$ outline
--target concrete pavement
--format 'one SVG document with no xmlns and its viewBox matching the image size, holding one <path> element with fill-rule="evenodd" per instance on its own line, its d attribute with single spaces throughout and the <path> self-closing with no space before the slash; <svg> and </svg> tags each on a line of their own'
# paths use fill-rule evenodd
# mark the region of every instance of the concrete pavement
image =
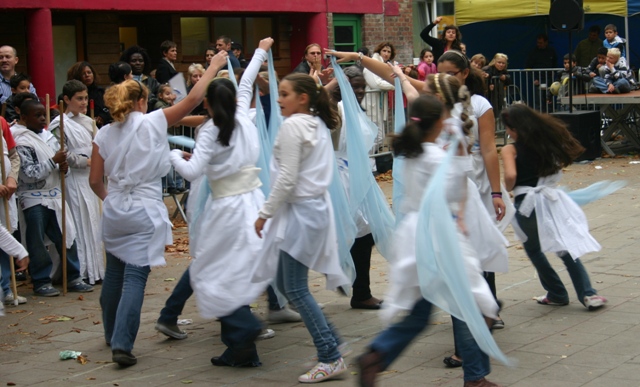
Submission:
<svg viewBox="0 0 640 387">
<path fill-rule="evenodd" d="M 610 301 L 605 308 L 591 313 L 578 302 L 567 274 L 559 259 L 549 256 L 572 296 L 570 305 L 562 307 L 539 306 L 531 297 L 544 294 L 535 271 L 509 229 L 510 272 L 497 275 L 498 295 L 504 302 L 503 318 L 507 327 L 493 334 L 502 350 L 518 360 L 518 365 L 511 369 L 492 361 L 493 371 L 489 379 L 500 384 L 517 387 L 572 386 L 640 386 L 640 264 L 637 260 L 640 244 L 638 230 L 640 167 L 624 159 L 601 159 L 592 164 L 571 166 L 566 172 L 564 182 L 572 188 L 578 188 L 594 181 L 606 179 L 628 179 L 629 185 L 611 196 L 585 207 L 593 235 L 602 245 L 602 251 L 582 257 L 594 287 Z M 314 365 L 315 349 L 303 323 L 272 325 L 277 337 L 257 343 L 263 366 L 259 368 L 239 369 L 213 367 L 208 359 L 223 352 L 219 323 L 202 319 L 198 314 L 193 297 L 188 303 L 182 318 L 193 319 L 193 324 L 184 326 L 190 337 L 183 341 L 169 340 L 154 330 L 154 323 L 166 299 L 189 262 L 188 252 L 167 253 L 167 267 L 154 269 L 149 277 L 141 325 L 134 352 L 138 358 L 138 365 L 123 370 L 111 361 L 111 352 L 104 342 L 99 303 L 100 285 L 93 293 L 81 295 L 74 293 L 54 298 L 33 297 L 26 285 L 18 288 L 22 295 L 28 296 L 28 304 L 17 307 L 9 306 L 0 322 L 4 327 L 0 333 L 0 385 L 33 386 L 224 386 L 296 386 L 298 376 Z M 381 386 L 462 386 L 462 370 L 444 368 L 442 359 L 454 351 L 450 317 L 437 309 L 428 330 L 379 378 Z M 354 354 L 346 359 L 351 371 L 343 380 L 326 382 L 330 386 L 348 386 L 356 384 L 355 358 L 382 328 L 375 311 L 350 310 L 349 299 L 324 290 L 324 278 L 314 272 L 310 277 L 310 287 L 318 301 L 326 304 L 325 312 L 354 350 Z M 376 296 L 383 296 L 387 285 L 387 267 L 383 258 L 376 254 L 372 266 L 372 287 Z M 89 361 L 83 365 L 73 360 L 59 361 L 59 351 L 67 349 L 81 351 Z M 266 299 L 257 300 L 256 314 L 266 319 Z M 185 229 L 178 229 L 175 237 L 185 237 Z M 381 183 L 387 193 L 391 183 Z"/>
</svg>

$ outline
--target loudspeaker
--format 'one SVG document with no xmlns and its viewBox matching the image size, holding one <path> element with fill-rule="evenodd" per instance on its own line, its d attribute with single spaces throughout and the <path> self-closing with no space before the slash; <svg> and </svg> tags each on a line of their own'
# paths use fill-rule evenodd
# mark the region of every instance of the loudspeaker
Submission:
<svg viewBox="0 0 640 387">
<path fill-rule="evenodd" d="M 566 123 L 570 132 L 581 144 L 585 149 L 584 153 L 579 156 L 575 161 L 592 160 L 601 157 L 602 150 L 601 143 L 601 121 L 600 112 L 596 111 L 576 111 L 572 112 L 560 112 L 552 113 L 552 115 Z"/>
<path fill-rule="evenodd" d="M 584 26 L 584 19 L 583 0 L 551 0 L 549 13 L 551 28 L 552 30 L 563 31 L 581 31 Z"/>
</svg>

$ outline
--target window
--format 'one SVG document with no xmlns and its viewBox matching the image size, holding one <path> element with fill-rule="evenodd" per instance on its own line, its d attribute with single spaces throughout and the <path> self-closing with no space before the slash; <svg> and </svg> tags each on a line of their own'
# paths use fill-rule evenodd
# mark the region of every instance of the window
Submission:
<svg viewBox="0 0 640 387">
<path fill-rule="evenodd" d="M 183 56 L 191 56 L 204 57 L 204 54 L 209 45 L 210 37 L 209 18 L 203 17 L 182 17 L 180 19 L 182 43 L 179 49 L 182 53 Z"/>
<path fill-rule="evenodd" d="M 361 21 L 360 16 L 354 15 L 345 15 L 333 14 L 334 36 L 334 48 L 338 51 L 355 52 L 362 46 L 361 31 Z"/>
</svg>

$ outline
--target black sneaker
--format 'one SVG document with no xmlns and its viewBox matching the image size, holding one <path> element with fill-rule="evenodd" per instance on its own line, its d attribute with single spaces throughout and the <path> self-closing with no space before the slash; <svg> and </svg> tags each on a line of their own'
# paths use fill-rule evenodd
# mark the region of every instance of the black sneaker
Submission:
<svg viewBox="0 0 640 387">
<path fill-rule="evenodd" d="M 22 270 L 24 271 L 16 272 L 16 281 L 26 281 L 27 279 L 26 271 Z"/>
<path fill-rule="evenodd" d="M 60 295 L 60 291 L 59 291 L 52 286 L 52 285 L 48 284 L 34 290 L 34 294 L 38 296 L 49 297 L 53 297 L 58 296 Z"/>
<path fill-rule="evenodd" d="M 137 359 L 132 353 L 121 350 L 112 350 L 112 361 L 120 365 L 121 366 L 126 367 L 131 366 L 137 364 Z"/>
<path fill-rule="evenodd" d="M 180 330 L 176 324 L 170 324 L 159 321 L 157 321 L 154 329 L 160 332 L 167 336 L 178 340 L 182 340 L 187 338 L 188 336 L 187 332 Z"/>
<path fill-rule="evenodd" d="M 90 285 L 85 283 L 81 280 L 73 284 L 69 284 L 68 291 L 73 292 L 82 292 L 80 293 L 89 292 L 93 292 L 94 288 Z"/>
</svg>

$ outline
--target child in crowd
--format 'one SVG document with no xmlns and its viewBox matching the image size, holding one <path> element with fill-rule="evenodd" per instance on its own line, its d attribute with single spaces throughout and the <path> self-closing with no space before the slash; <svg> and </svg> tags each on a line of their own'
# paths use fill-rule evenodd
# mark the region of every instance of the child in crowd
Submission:
<svg viewBox="0 0 640 387">
<path fill-rule="evenodd" d="M 80 262 L 80 273 L 92 285 L 104 279 L 104 256 L 102 240 L 99 230 L 98 223 L 101 216 L 99 200 L 93 193 L 89 185 L 89 170 L 91 163 L 91 153 L 94 130 L 94 124 L 92 119 L 86 115 L 88 103 L 88 94 L 86 85 L 77 80 L 70 80 L 65 83 L 62 90 L 65 107 L 64 127 L 65 141 L 69 171 L 66 181 L 66 199 L 72 215 L 77 235 L 76 243 Z M 49 126 L 49 130 L 60 142 L 60 117 L 56 117 Z"/>
<path fill-rule="evenodd" d="M 426 48 L 421 51 L 420 56 L 420 62 L 417 68 L 419 74 L 418 78 L 420 81 L 424 81 L 427 75 L 437 73 L 437 67 L 434 61 L 434 57 L 433 53 L 430 49 L 426 49 Z"/>
<path fill-rule="evenodd" d="M 610 48 L 607 53 L 605 65 L 601 66 L 599 70 L 600 74 L 593 78 L 593 88 L 589 92 L 596 92 L 616 94 L 625 93 L 629 93 L 635 86 L 635 82 L 633 79 L 633 75 L 627 66 L 626 60 L 622 57 L 619 49 L 615 48 Z"/>
<path fill-rule="evenodd" d="M 15 96 L 20 93 L 28 93 L 31 85 L 31 81 L 29 76 L 23 73 L 18 73 L 11 77 L 9 82 L 10 84 L 12 95 L 5 101 L 6 107 L 4 118 L 10 123 L 19 119 L 21 114 L 16 109 L 17 104 L 16 103 Z"/>
<path fill-rule="evenodd" d="M 556 72 L 554 82 L 549 89 L 548 94 L 548 100 L 552 99 L 553 95 L 564 96 L 569 95 L 569 86 L 568 84 L 570 75 L 572 76 L 573 90 L 573 95 L 585 93 L 585 82 L 589 82 L 591 78 L 587 72 L 588 70 L 576 65 L 577 63 L 575 55 L 565 54 L 563 61 L 563 65 L 564 69 Z M 571 58 L 571 64 L 570 61 L 570 56 Z M 556 91 L 554 95 L 554 90 Z"/>
<path fill-rule="evenodd" d="M 21 162 L 18 185 L 18 199 L 25 218 L 25 228 L 23 232 L 30 258 L 29 270 L 32 280 L 35 295 L 47 297 L 57 296 L 61 293 L 52 286 L 50 276 L 52 268 L 52 261 L 45 247 L 45 235 L 54 243 L 60 257 L 62 257 L 62 249 L 66 248 L 68 285 L 70 291 L 81 292 L 92 292 L 93 287 L 83 282 L 80 272 L 80 265 L 75 240 L 75 229 L 70 212 L 67 216 L 66 241 L 61 234 L 62 210 L 60 183 L 60 172 L 68 173 L 67 152 L 59 151 L 59 144 L 53 135 L 47 131 L 43 131 L 45 124 L 45 107 L 37 100 L 26 100 L 20 106 L 22 124 L 17 124 L 12 128 Z"/>
<path fill-rule="evenodd" d="M 111 80 L 112 84 L 118 84 L 123 82 L 126 80 L 133 78 L 132 69 L 130 65 L 126 62 L 118 61 L 120 62 L 112 63 L 109 67 L 108 72 L 110 80 Z"/>
<path fill-rule="evenodd" d="M 338 255 L 335 222 L 328 188 L 332 180 L 334 157 L 329 129 L 336 129 L 339 123 L 338 115 L 331 107 L 327 91 L 307 74 L 293 73 L 284 78 L 279 86 L 279 103 L 285 120 L 280 128 L 275 142 L 271 164 L 271 192 L 263 206 L 255 223 L 255 230 L 260 236 L 267 220 L 271 219 L 265 237 L 263 270 L 254 276 L 254 281 L 276 278 L 277 286 L 300 314 L 315 344 L 319 363 L 297 379 L 302 383 L 314 383 L 334 378 L 348 371 L 339 348 L 341 339 L 334 327 L 328 320 L 309 291 L 308 278 L 309 269 L 325 274 L 328 289 L 337 289 L 351 283 L 341 268 Z"/>
<path fill-rule="evenodd" d="M 164 84 L 159 86 L 157 94 L 157 101 L 154 106 L 154 110 L 167 108 L 173 105 L 176 98 L 176 96 L 169 84 Z"/>
<path fill-rule="evenodd" d="M 600 68 L 606 63 L 606 59 L 608 51 L 608 49 L 604 47 L 600 47 L 597 52 L 597 57 L 593 58 L 586 70 L 591 80 L 600 74 Z"/>
<path fill-rule="evenodd" d="M 503 147 L 501 153 L 504 165 L 504 177 L 506 188 L 513 191 L 515 196 L 516 218 L 525 251 L 536 269 L 541 283 L 547 294 L 536 298 L 538 304 L 560 306 L 569 304 L 569 295 L 561 280 L 545 256 L 545 252 L 557 253 L 565 265 L 581 303 L 591 311 L 603 306 L 608 301 L 592 288 L 589 277 L 579 257 L 590 252 L 599 251 L 601 247 L 590 234 L 585 215 L 577 204 L 558 186 L 562 173 L 562 169 L 568 166 L 585 150 L 568 130 L 566 124 L 551 116 L 539 113 L 521 103 L 510 107 L 501 114 L 508 133 L 515 142 Z M 546 188 L 540 191 L 541 186 Z"/>
<path fill-rule="evenodd" d="M 482 54 L 475 54 L 470 60 L 471 66 L 477 68 L 477 69 L 481 69 L 486 66 L 487 61 L 484 55 Z"/>
<path fill-rule="evenodd" d="M 605 38 L 606 38 L 603 42 L 603 46 L 608 49 L 614 48 L 618 48 L 620 51 L 620 56 L 626 60 L 626 40 L 618 36 L 617 27 L 613 24 L 608 24 L 605 28 Z"/>
<path fill-rule="evenodd" d="M 502 53 L 496 53 L 490 63 L 486 67 L 482 68 L 487 84 L 488 98 L 493 108 L 495 114 L 499 114 L 505 104 L 505 87 L 512 83 L 511 78 L 507 70 L 508 62 L 508 56 Z"/>
</svg>

